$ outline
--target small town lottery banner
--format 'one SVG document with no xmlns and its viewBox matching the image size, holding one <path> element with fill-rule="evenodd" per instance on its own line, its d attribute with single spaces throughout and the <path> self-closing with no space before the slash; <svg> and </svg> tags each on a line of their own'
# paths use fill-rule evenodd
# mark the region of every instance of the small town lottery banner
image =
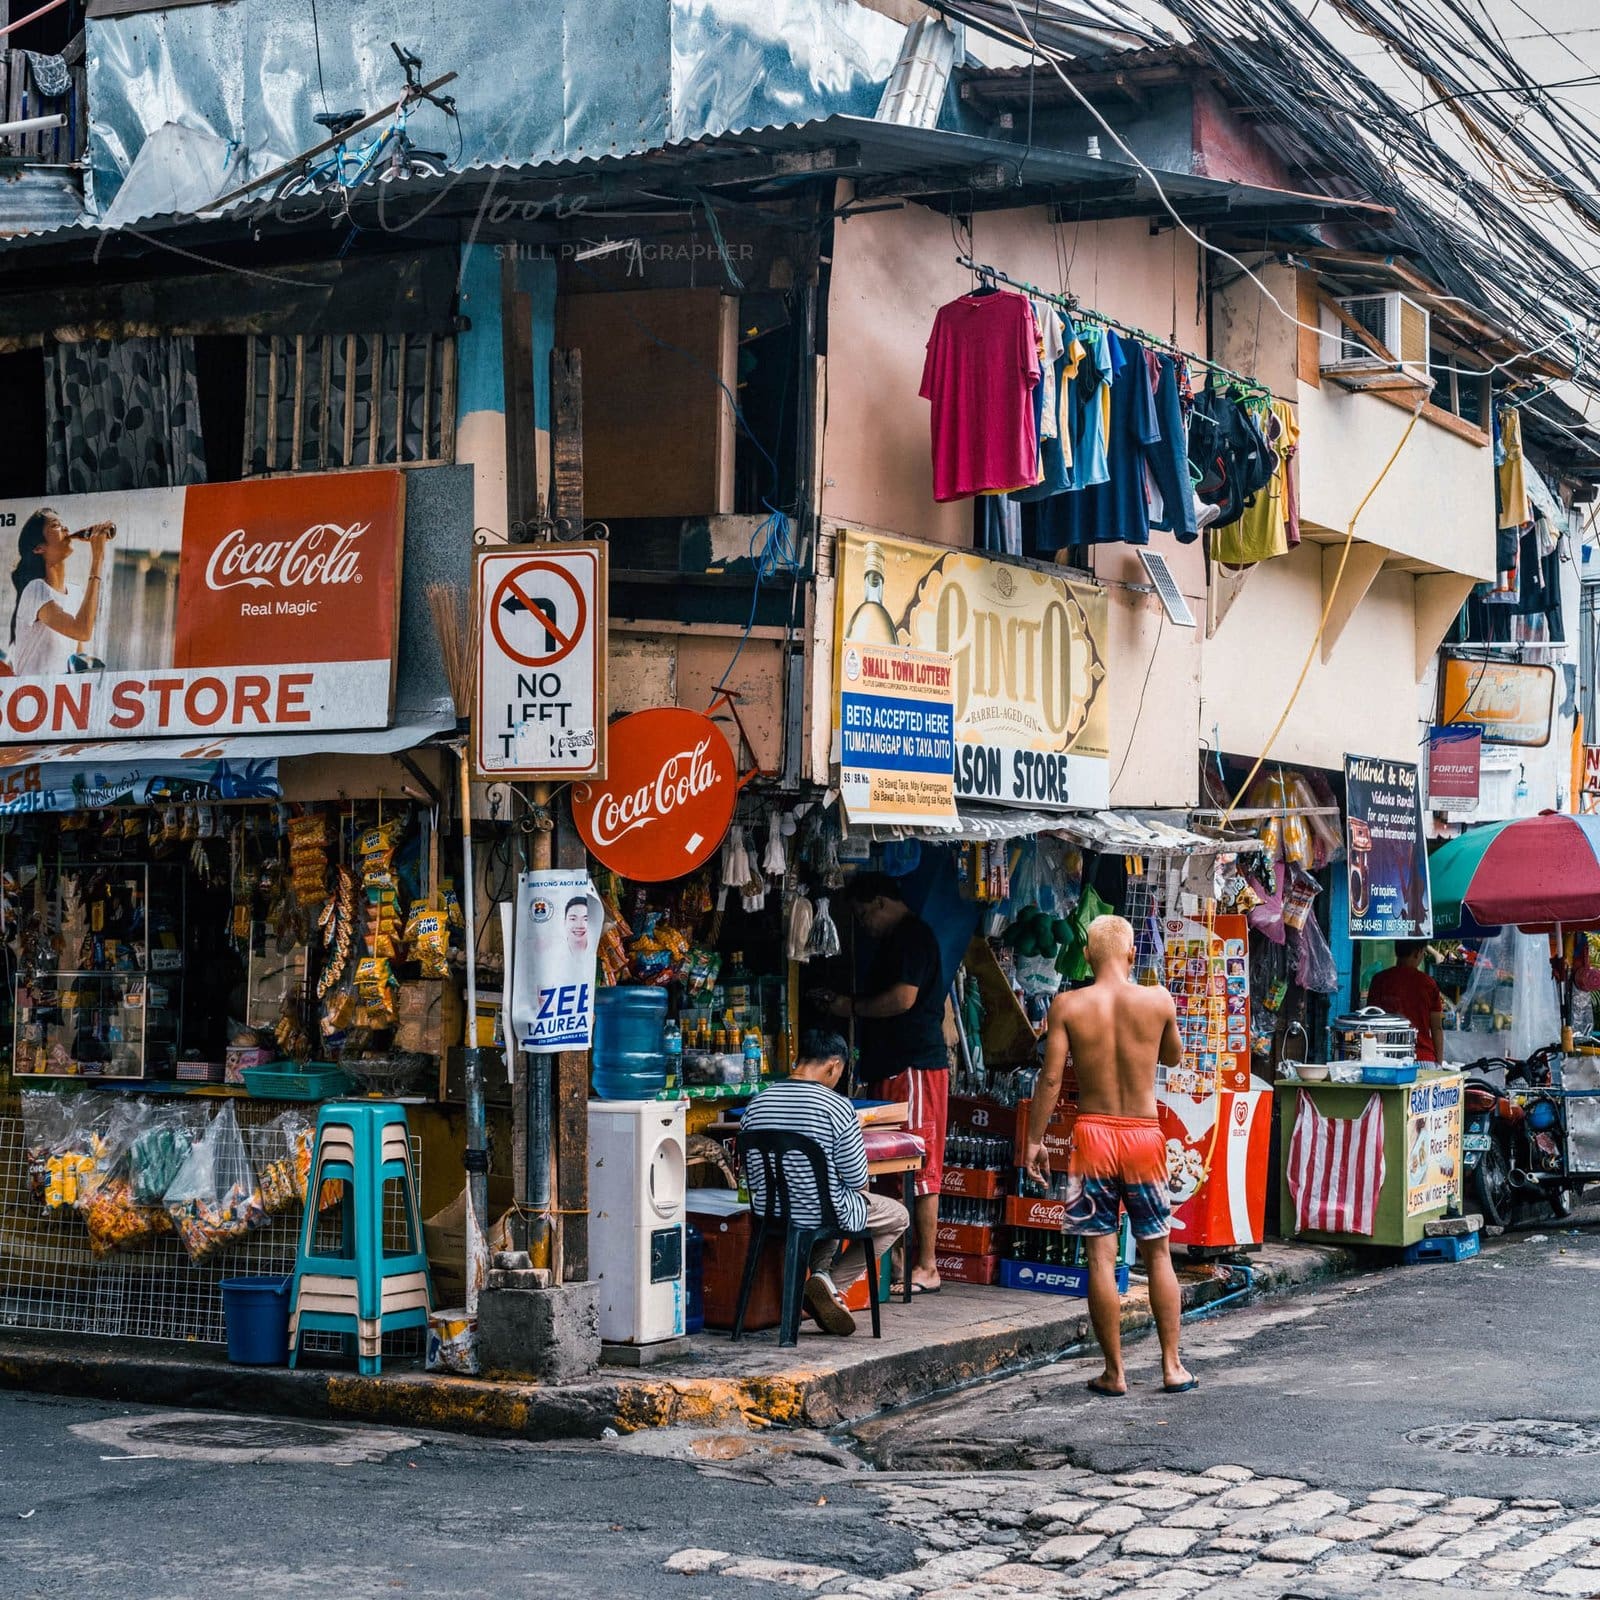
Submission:
<svg viewBox="0 0 1600 1600">
<path fill-rule="evenodd" d="M 890 645 L 845 642 L 841 658 L 840 731 L 840 793 L 852 824 L 957 825 L 954 795 L 954 676 L 951 655 Z"/>
<path fill-rule="evenodd" d="M 604 776 L 606 721 L 605 687 L 607 578 L 605 545 L 575 544 L 508 546 L 478 553 L 475 603 L 479 622 L 479 659 L 473 737 L 475 775 L 483 779 L 566 780 Z"/>
</svg>

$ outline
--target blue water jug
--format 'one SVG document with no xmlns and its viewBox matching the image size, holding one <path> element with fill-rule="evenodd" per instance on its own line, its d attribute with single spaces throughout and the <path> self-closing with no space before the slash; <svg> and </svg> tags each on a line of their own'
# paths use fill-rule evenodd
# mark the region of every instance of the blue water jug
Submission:
<svg viewBox="0 0 1600 1600">
<path fill-rule="evenodd" d="M 640 1100 L 651 1099 L 666 1086 L 666 1061 L 662 1039 L 667 1003 L 665 989 L 642 986 L 601 987 L 596 994 L 592 1082 L 595 1095 L 601 1099 Z"/>
</svg>

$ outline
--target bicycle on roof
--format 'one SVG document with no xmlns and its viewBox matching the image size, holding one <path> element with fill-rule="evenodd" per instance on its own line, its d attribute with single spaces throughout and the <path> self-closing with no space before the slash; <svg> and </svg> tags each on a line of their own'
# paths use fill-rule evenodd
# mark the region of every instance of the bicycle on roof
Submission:
<svg viewBox="0 0 1600 1600">
<path fill-rule="evenodd" d="M 386 183 L 398 178 L 443 176 L 449 167 L 445 152 L 418 148 L 406 133 L 407 125 L 419 101 L 428 101 L 453 119 L 458 115 L 454 98 L 425 90 L 421 75 L 422 59 L 392 41 L 390 46 L 405 72 L 406 86 L 390 120 L 373 130 L 371 138 L 349 144 L 343 135 L 366 115 L 360 108 L 315 114 L 313 119 L 339 141 L 329 149 L 308 157 L 274 190 L 274 199 L 291 199 L 332 192 L 348 192 L 372 182 Z"/>
</svg>

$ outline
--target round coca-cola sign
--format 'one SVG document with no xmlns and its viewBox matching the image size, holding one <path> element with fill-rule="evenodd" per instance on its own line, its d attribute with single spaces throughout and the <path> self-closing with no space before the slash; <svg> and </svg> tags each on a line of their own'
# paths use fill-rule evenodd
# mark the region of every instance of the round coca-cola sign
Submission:
<svg viewBox="0 0 1600 1600">
<path fill-rule="evenodd" d="M 608 733 L 608 777 L 573 786 L 573 819 L 589 851 L 605 866 L 629 879 L 659 883 L 685 875 L 704 863 L 720 846 L 734 815 L 737 793 L 737 771 L 729 742 L 711 720 L 701 713 L 679 708 L 657 708 L 629 715 L 612 724 Z"/>
</svg>

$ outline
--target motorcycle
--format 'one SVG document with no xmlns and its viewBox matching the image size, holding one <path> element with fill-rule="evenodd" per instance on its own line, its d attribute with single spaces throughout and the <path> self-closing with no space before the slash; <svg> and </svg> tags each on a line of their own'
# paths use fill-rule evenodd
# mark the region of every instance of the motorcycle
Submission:
<svg viewBox="0 0 1600 1600">
<path fill-rule="evenodd" d="M 1572 1216 L 1590 1173 L 1575 1172 L 1571 1154 L 1568 1093 L 1562 1082 L 1562 1050 L 1555 1044 L 1534 1052 L 1525 1062 L 1503 1057 L 1484 1058 L 1468 1065 L 1463 1100 L 1463 1164 L 1466 1183 L 1487 1224 L 1501 1228 L 1509 1227 L 1520 1205 L 1543 1205 L 1560 1221 Z"/>
</svg>

